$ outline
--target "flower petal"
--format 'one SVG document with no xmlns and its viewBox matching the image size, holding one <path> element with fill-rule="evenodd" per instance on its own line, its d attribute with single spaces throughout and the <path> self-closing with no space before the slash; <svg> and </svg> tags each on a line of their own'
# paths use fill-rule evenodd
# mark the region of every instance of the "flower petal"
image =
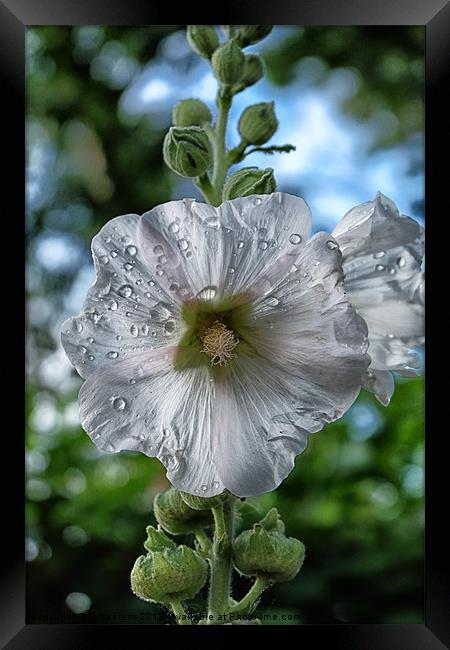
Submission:
<svg viewBox="0 0 450 650">
<path fill-rule="evenodd" d="M 306 380 L 330 387 L 337 381 L 356 385 L 360 377 L 365 371 L 370 361 L 369 357 L 365 354 L 368 346 L 366 324 L 350 305 L 344 293 L 340 251 L 335 240 L 328 233 L 317 233 L 304 247 L 287 277 L 277 284 L 272 293 L 255 301 L 246 326 L 240 333 L 253 348 L 272 363 L 281 365 L 285 369 Z"/>
<path fill-rule="evenodd" d="M 423 342 L 424 324 L 424 298 L 423 294 L 424 276 L 420 270 L 424 249 L 424 232 L 417 222 L 399 213 L 394 203 L 379 193 L 374 201 L 358 206 L 346 214 L 333 232 L 343 252 L 345 285 L 349 300 L 361 316 L 366 320 L 369 333 L 369 353 L 372 359 L 370 370 L 394 370 L 407 375 L 415 373 L 418 362 L 417 355 L 410 349 Z M 385 373 L 373 373 L 368 384 L 383 403 L 390 398 L 392 385 Z"/>
<path fill-rule="evenodd" d="M 360 391 L 360 378 L 351 385 L 337 382 L 332 386 L 321 386 L 294 375 L 254 354 L 240 354 L 228 367 L 224 368 L 216 382 L 216 404 L 214 414 L 213 455 L 218 471 L 225 486 L 236 496 L 251 496 L 274 490 L 290 472 L 293 468 L 295 456 L 306 448 L 308 435 L 318 431 L 326 424 L 340 417 L 350 407 Z"/>
<path fill-rule="evenodd" d="M 140 351 L 170 344 L 179 336 L 179 305 L 184 296 L 190 297 L 189 288 L 179 266 L 174 266 L 169 273 L 159 274 L 158 260 L 154 259 L 149 263 L 147 251 L 141 248 L 142 229 L 141 216 L 131 214 L 118 217 L 108 222 L 94 238 L 92 244 L 92 253 L 97 276 L 94 284 L 89 291 L 80 315 L 65 322 L 62 328 L 62 344 L 70 360 L 83 378 L 100 367 L 107 366 Z M 169 254 L 169 246 L 165 245 L 165 254 L 173 260 L 174 254 Z M 153 238 L 154 247 L 159 246 Z"/>
<path fill-rule="evenodd" d="M 283 193 L 274 193 L 270 195 L 257 195 L 226 201 L 218 208 L 190 199 L 169 202 L 143 215 L 143 224 L 148 232 L 148 224 L 163 235 L 170 244 L 173 250 L 177 250 L 183 271 L 194 293 L 202 299 L 220 299 L 224 296 L 245 291 L 252 287 L 255 292 L 269 290 L 289 268 L 303 244 L 311 227 L 311 218 L 309 209 L 303 199 Z M 145 239 L 152 240 L 153 234 Z"/>
<path fill-rule="evenodd" d="M 389 403 L 395 388 L 393 376 L 390 372 L 378 370 L 373 372 L 372 370 L 367 372 L 363 379 L 362 386 L 374 394 L 380 403 L 387 407 Z"/>
<path fill-rule="evenodd" d="M 204 366 L 181 372 L 174 370 L 173 359 L 175 351 L 172 347 L 138 354 L 108 367 L 99 369 L 88 377 L 80 390 L 80 413 L 82 425 L 97 446 L 104 451 L 115 452 L 125 449 L 139 451 L 149 456 L 156 456 L 165 465 L 169 481 L 181 490 L 210 497 L 223 491 L 224 486 L 219 477 L 211 455 L 211 416 L 213 404 L 213 389 L 208 368 Z"/>
</svg>

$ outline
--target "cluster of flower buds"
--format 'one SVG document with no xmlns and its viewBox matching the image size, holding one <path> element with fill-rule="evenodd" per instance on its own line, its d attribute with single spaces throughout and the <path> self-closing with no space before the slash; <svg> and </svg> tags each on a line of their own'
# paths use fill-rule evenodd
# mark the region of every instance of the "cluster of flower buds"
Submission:
<svg viewBox="0 0 450 650">
<path fill-rule="evenodd" d="M 225 173 L 217 183 L 216 159 L 214 153 L 217 149 L 218 121 L 214 124 L 210 108 L 199 99 L 189 98 L 177 102 L 172 113 L 172 126 L 166 135 L 163 147 L 164 160 L 171 170 L 180 176 L 193 178 L 202 190 L 214 180 L 215 201 L 230 199 L 257 193 L 261 194 L 275 192 L 276 184 L 273 169 L 260 170 L 253 167 L 246 167 L 230 175 L 224 183 Z M 218 84 L 217 106 L 219 110 L 225 106 L 229 107 L 233 96 L 258 82 L 264 75 L 263 61 L 258 54 L 243 52 L 246 47 L 257 43 L 270 34 L 272 25 L 237 25 L 221 26 L 226 42 L 219 38 L 219 30 L 213 25 L 188 25 L 187 30 L 187 39 L 193 51 L 208 61 Z M 232 165 L 240 162 L 253 151 L 249 147 L 270 153 L 277 151 L 288 151 L 294 147 L 263 147 L 277 131 L 278 123 L 273 102 L 250 105 L 243 112 L 239 120 L 238 129 L 241 140 L 239 145 L 225 154 L 226 171 Z M 211 180 L 208 174 L 211 168 Z"/>
<path fill-rule="evenodd" d="M 268 584 L 292 580 L 301 568 L 305 555 L 305 547 L 299 540 L 285 536 L 285 528 L 276 509 L 271 509 L 262 519 L 260 511 L 249 503 L 239 501 L 227 491 L 217 496 L 206 498 L 179 491 L 172 487 L 165 492 L 156 496 L 154 500 L 154 513 L 159 527 L 147 526 L 147 538 L 144 544 L 147 553 L 138 557 L 131 572 L 131 587 L 134 594 L 144 600 L 163 604 L 170 607 L 195 597 L 205 584 L 208 576 L 210 563 L 218 556 L 223 557 L 221 544 L 227 542 L 227 556 L 239 573 L 257 578 L 255 584 L 263 587 L 249 599 L 249 594 L 240 604 L 230 599 L 229 606 L 230 622 L 234 622 L 231 613 L 253 611 L 263 590 Z M 231 518 L 232 525 L 224 540 L 215 530 L 211 539 L 205 531 L 213 526 L 218 512 L 224 513 L 226 507 L 233 506 L 234 502 L 240 511 Z M 167 534 L 178 535 L 194 533 L 196 540 L 195 549 L 185 545 L 177 545 Z M 235 525 L 239 533 L 233 541 Z"/>
</svg>

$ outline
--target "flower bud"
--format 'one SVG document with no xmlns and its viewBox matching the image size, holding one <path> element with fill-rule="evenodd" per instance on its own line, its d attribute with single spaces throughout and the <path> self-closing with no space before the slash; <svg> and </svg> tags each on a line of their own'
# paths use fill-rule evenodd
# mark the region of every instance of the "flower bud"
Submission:
<svg viewBox="0 0 450 650">
<path fill-rule="evenodd" d="M 302 542 L 294 538 L 286 537 L 284 533 L 284 524 L 279 518 L 276 509 L 272 509 L 258 524 L 254 524 L 252 530 L 247 530 L 238 535 L 233 544 L 233 555 L 235 566 L 240 573 L 251 576 L 264 576 L 271 582 L 283 582 L 291 580 L 297 575 L 303 563 L 305 555 L 305 548 Z"/>
<path fill-rule="evenodd" d="M 217 507 L 229 500 L 233 496 L 227 491 L 225 491 L 219 495 L 207 498 L 193 495 L 188 493 L 180 492 L 181 497 L 186 504 L 191 508 L 195 510 L 205 510 Z"/>
<path fill-rule="evenodd" d="M 152 526 L 148 526 L 146 529 L 147 534 L 147 538 L 143 545 L 147 551 L 163 551 L 166 549 L 175 549 L 176 545 L 174 541 L 169 538 L 159 526 L 157 529 Z"/>
<path fill-rule="evenodd" d="M 222 83 L 226 85 L 232 85 L 239 82 L 244 71 L 245 56 L 240 48 L 233 39 L 216 49 L 212 57 L 211 62 L 212 67 L 215 77 Z"/>
<path fill-rule="evenodd" d="M 185 546 L 178 546 L 174 548 L 167 548 L 160 550 L 150 551 L 147 555 L 138 557 L 131 572 L 131 588 L 134 594 L 143 600 L 161 603 L 169 603 L 172 599 L 185 600 L 193 598 L 203 586 L 206 580 L 208 569 L 207 562 L 194 550 Z"/>
<path fill-rule="evenodd" d="M 163 145 L 163 156 L 166 163 L 173 171 L 181 176 L 193 177 L 202 175 L 207 169 L 211 162 L 211 155 L 208 137 L 204 131 L 198 126 L 192 126 L 188 127 L 171 127 L 165 137 Z"/>
<path fill-rule="evenodd" d="M 208 107 L 201 101 L 197 99 L 185 99 L 178 102 L 174 107 L 172 113 L 172 121 L 174 125 L 178 127 L 201 126 L 202 124 L 211 122 L 212 116 Z"/>
<path fill-rule="evenodd" d="M 230 175 L 226 180 L 223 191 L 223 199 L 226 200 L 257 194 L 269 194 L 275 191 L 276 185 L 273 169 L 269 168 L 263 170 L 256 167 L 248 167 L 239 170 Z"/>
<path fill-rule="evenodd" d="M 213 521 L 211 510 L 203 510 L 193 509 L 188 506 L 182 498 L 180 492 L 174 488 L 171 488 L 165 492 L 156 496 L 154 500 L 154 513 L 157 520 L 161 527 L 166 531 L 175 535 L 193 532 L 200 526 L 204 527 L 212 525 Z"/>
<path fill-rule="evenodd" d="M 236 39 L 241 47 L 244 47 L 258 42 L 268 36 L 272 30 L 272 25 L 240 25 L 236 37 Z"/>
<path fill-rule="evenodd" d="M 267 142 L 273 135 L 277 129 L 278 125 L 278 121 L 275 114 L 274 107 L 274 102 L 268 103 L 261 103 L 249 106 L 245 109 L 240 118 L 238 127 L 241 137 L 250 144 L 257 145 L 261 145 Z"/>
<path fill-rule="evenodd" d="M 209 60 L 214 52 L 220 45 L 218 35 L 214 27 L 210 25 L 187 25 L 187 39 L 190 46 L 197 54 Z"/>
<path fill-rule="evenodd" d="M 264 69 L 262 59 L 258 55 L 254 54 L 245 55 L 244 70 L 242 76 L 239 83 L 239 87 L 245 88 L 253 85 L 257 82 L 263 77 L 264 73 Z"/>
</svg>

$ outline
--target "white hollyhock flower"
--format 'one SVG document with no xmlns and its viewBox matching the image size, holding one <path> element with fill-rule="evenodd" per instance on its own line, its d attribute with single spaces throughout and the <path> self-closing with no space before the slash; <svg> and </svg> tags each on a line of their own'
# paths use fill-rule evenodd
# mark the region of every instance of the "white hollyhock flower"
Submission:
<svg viewBox="0 0 450 650">
<path fill-rule="evenodd" d="M 375 199 L 351 209 L 332 231 L 343 253 L 344 283 L 348 298 L 357 311 L 366 321 L 369 333 L 369 352 L 372 362 L 363 381 L 364 387 L 373 392 L 382 404 L 388 405 L 394 389 L 394 382 L 391 370 L 405 376 L 418 375 L 419 359 L 413 348 L 424 341 L 424 275 L 420 269 L 424 252 L 424 231 L 417 222 L 399 212 L 394 202 L 379 192 Z"/>
<path fill-rule="evenodd" d="M 89 291 L 82 313 L 63 324 L 62 341 L 68 357 L 85 381 L 80 392 L 81 423 L 100 450 L 116 452 L 125 448 L 158 457 L 166 467 L 169 480 L 179 489 L 208 497 L 227 489 L 240 497 L 274 490 L 292 469 L 295 456 L 305 450 L 308 435 L 343 415 L 360 391 L 361 377 L 370 362 L 367 353 L 367 327 L 344 296 L 340 250 L 330 234 L 319 233 L 307 241 L 311 223 L 310 210 L 302 199 L 281 193 L 228 200 L 217 208 L 190 199 L 168 202 L 140 216 L 132 214 L 117 217 L 104 226 L 91 245 L 98 279 Z"/>
</svg>

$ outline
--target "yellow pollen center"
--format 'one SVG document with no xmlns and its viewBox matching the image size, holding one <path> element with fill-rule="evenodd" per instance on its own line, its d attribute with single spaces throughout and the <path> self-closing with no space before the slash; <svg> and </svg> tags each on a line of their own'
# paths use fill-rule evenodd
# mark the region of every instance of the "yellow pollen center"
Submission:
<svg viewBox="0 0 450 650">
<path fill-rule="evenodd" d="M 239 342 L 233 331 L 229 329 L 222 323 L 216 320 L 211 326 L 206 329 L 201 337 L 203 344 L 202 352 L 210 356 L 212 365 L 227 365 L 228 360 L 236 356 L 231 352 L 235 349 Z"/>
</svg>

